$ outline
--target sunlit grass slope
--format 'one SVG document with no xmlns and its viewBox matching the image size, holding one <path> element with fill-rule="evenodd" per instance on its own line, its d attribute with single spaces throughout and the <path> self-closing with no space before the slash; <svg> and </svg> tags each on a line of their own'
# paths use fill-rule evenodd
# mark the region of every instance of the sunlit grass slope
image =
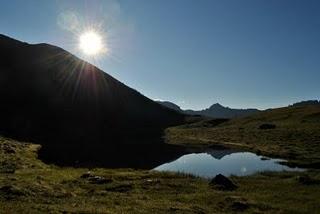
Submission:
<svg viewBox="0 0 320 214">
<path fill-rule="evenodd" d="M 215 123 L 215 119 L 196 123 L 167 129 L 167 138 L 170 143 L 175 144 L 200 145 L 214 145 L 221 144 L 233 147 L 238 147 L 264 154 L 289 159 L 290 163 L 313 167 L 320 167 L 320 105 L 311 105 L 305 106 L 289 107 L 267 110 L 245 118 L 235 119 L 225 122 L 219 123 Z"/>
</svg>

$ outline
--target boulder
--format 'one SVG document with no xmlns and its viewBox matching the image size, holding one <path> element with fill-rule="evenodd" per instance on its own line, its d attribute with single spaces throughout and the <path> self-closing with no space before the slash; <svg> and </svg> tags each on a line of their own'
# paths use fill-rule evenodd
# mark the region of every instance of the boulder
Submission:
<svg viewBox="0 0 320 214">
<path fill-rule="evenodd" d="M 209 185 L 219 190 L 226 190 L 230 191 L 234 190 L 238 188 L 230 179 L 221 174 L 219 174 L 213 178 L 210 182 Z"/>
</svg>

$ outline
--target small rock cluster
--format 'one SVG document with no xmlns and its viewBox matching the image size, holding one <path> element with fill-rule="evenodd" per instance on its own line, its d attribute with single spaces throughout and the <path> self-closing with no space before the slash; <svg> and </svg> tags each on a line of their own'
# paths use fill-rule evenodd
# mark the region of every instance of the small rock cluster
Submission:
<svg viewBox="0 0 320 214">
<path fill-rule="evenodd" d="M 98 176 L 93 174 L 89 171 L 90 172 L 87 172 L 80 176 L 80 178 L 88 180 L 90 183 L 95 184 L 104 184 L 112 182 L 112 179 L 103 177 L 102 176 Z"/>
</svg>

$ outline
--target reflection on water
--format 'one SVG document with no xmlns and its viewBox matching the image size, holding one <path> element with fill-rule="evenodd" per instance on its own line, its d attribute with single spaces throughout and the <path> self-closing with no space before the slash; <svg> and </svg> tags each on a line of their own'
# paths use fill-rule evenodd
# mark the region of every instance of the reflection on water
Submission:
<svg viewBox="0 0 320 214">
<path fill-rule="evenodd" d="M 260 171 L 302 170 L 296 168 L 292 168 L 279 164 L 280 159 L 266 159 L 251 152 L 241 152 L 223 147 L 214 147 L 204 150 L 200 148 L 188 148 L 170 145 L 162 143 L 151 143 L 149 144 L 129 144 L 114 146 L 108 146 L 104 145 L 98 146 L 70 145 L 47 145 L 43 146 L 38 153 L 39 158 L 46 163 L 54 164 L 63 166 L 84 167 L 124 168 L 147 169 L 152 169 L 162 171 L 170 171 L 188 173 L 203 177 L 213 177 L 220 173 L 227 176 L 232 174 L 237 175 L 248 175 Z"/>
<path fill-rule="evenodd" d="M 232 175 L 236 175 L 240 176 L 249 175 L 261 171 L 292 171 L 303 170 L 298 168 L 292 168 L 280 164 L 277 162 L 284 161 L 279 159 L 268 159 L 249 152 L 235 152 L 231 150 L 212 150 L 205 153 L 195 153 L 184 155 L 174 161 L 160 165 L 153 170 L 166 171 L 181 172 L 203 177 L 207 178 L 211 178 L 218 174 L 222 174 L 226 176 Z"/>
<path fill-rule="evenodd" d="M 38 154 L 39 158 L 46 163 L 51 164 L 55 164 L 61 166 L 86 167 L 124 168 L 151 169 L 162 164 L 176 159 L 187 153 L 183 147 L 175 146 L 164 144 L 153 144 L 149 145 L 145 144 L 141 145 L 137 144 L 126 144 L 128 145 L 108 146 L 103 145 L 101 146 L 86 146 L 80 145 L 76 146 L 72 145 L 50 145 L 42 146 Z"/>
</svg>

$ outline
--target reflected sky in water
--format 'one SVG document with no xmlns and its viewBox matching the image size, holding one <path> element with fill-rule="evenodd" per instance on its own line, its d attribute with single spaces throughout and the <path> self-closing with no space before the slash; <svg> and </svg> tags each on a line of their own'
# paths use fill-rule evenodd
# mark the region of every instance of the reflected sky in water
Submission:
<svg viewBox="0 0 320 214">
<path fill-rule="evenodd" d="M 225 155 L 221 155 L 220 151 L 217 156 L 213 150 L 209 153 L 194 153 L 181 156 L 180 158 L 174 161 L 160 165 L 153 169 L 159 171 L 166 171 L 181 172 L 195 175 L 207 178 L 211 178 L 218 174 L 222 174 L 226 176 L 233 175 L 243 176 L 252 174 L 261 171 L 292 171 L 303 170 L 298 168 L 291 168 L 277 163 L 284 160 L 278 159 L 266 159 L 253 153 L 247 152 L 241 152 L 229 154 L 227 150 Z"/>
</svg>

